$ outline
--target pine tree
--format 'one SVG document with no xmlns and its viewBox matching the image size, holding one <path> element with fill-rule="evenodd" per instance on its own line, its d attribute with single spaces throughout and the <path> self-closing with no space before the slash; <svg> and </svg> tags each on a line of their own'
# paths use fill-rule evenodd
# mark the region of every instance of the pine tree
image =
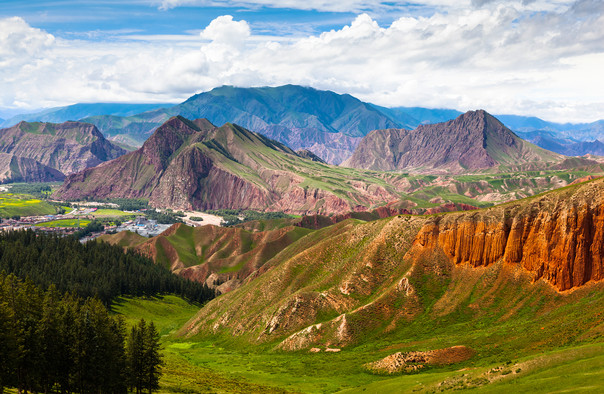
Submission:
<svg viewBox="0 0 604 394">
<path fill-rule="evenodd" d="M 153 322 L 150 323 L 144 332 L 143 342 L 144 378 L 143 387 L 148 389 L 149 394 L 158 389 L 159 389 L 159 382 L 162 372 L 163 359 L 162 359 L 159 334 Z"/>
<path fill-rule="evenodd" d="M 142 394 L 144 374 L 143 360 L 144 332 L 146 328 L 146 323 L 143 318 L 139 323 L 132 327 L 128 338 L 126 352 L 126 358 L 128 378 L 128 384 L 131 389 L 136 391 L 137 394 Z"/>
</svg>

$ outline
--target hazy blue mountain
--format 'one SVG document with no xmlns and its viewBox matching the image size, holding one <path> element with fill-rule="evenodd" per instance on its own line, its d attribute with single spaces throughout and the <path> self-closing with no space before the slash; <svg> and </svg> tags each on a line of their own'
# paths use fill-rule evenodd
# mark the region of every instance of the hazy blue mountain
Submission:
<svg viewBox="0 0 604 394">
<path fill-rule="evenodd" d="M 88 103 L 84 104 L 76 104 L 68 106 L 51 108 L 32 113 L 19 114 L 0 121 L 1 127 L 10 127 L 22 121 L 33 122 L 41 122 L 62 123 L 66 121 L 75 121 L 92 116 L 99 115 L 131 116 L 139 113 L 163 107 L 168 107 L 174 104 L 135 104 L 113 103 Z"/>
<path fill-rule="evenodd" d="M 507 127 L 515 131 L 526 132 L 538 130 L 559 130 L 556 128 L 554 123 L 546 121 L 536 117 L 532 117 L 513 115 L 496 115 L 499 120 Z"/>
<path fill-rule="evenodd" d="M 562 154 L 570 156 L 582 156 L 586 154 L 590 154 L 604 156 L 604 143 L 598 140 L 588 141 L 583 141 L 562 137 L 561 132 L 556 132 L 544 130 L 534 130 L 536 131 L 524 132 L 515 132 L 518 136 L 528 141 L 545 149 Z"/>
<path fill-rule="evenodd" d="M 106 135 L 112 139 L 124 143 L 136 141 L 140 144 L 150 136 L 154 129 L 173 116 L 182 116 L 186 118 L 206 118 L 215 124 L 234 123 L 284 143 L 293 149 L 307 149 L 330 163 L 337 164 L 350 156 L 362 137 L 372 130 L 396 127 L 401 127 L 398 123 L 371 105 L 363 102 L 347 94 L 342 95 L 329 91 L 324 91 L 294 85 L 275 87 L 245 88 L 225 86 L 195 95 L 179 105 L 147 112 L 130 117 L 100 116 L 91 117 L 83 120 L 93 123 Z"/>
<path fill-rule="evenodd" d="M 384 112 L 394 120 L 401 124 L 413 119 L 416 122 L 411 125 L 413 129 L 421 124 L 430 124 L 446 122 L 456 118 L 463 113 L 452 109 L 434 109 L 418 107 L 397 107 L 393 108 L 384 108 Z"/>
</svg>

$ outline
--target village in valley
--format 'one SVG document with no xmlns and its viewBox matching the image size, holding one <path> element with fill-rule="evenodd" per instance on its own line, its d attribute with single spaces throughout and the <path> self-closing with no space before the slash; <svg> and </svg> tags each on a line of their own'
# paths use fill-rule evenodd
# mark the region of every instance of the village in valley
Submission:
<svg viewBox="0 0 604 394">
<path fill-rule="evenodd" d="M 57 233 L 64 235 L 77 235 L 81 242 L 86 242 L 102 235 L 128 231 L 147 237 L 157 236 L 169 228 L 172 224 L 181 222 L 193 227 L 211 224 L 220 226 L 223 221 L 222 217 L 203 212 L 189 211 L 185 212 L 168 210 L 161 211 L 154 208 L 148 208 L 127 210 L 115 203 L 100 201 L 64 202 L 22 193 L 11 193 L 11 185 L 2 185 L 0 191 L 0 231 L 9 231 L 25 229 L 31 229 L 36 231 Z M 56 213 L 48 213 L 55 209 Z"/>
</svg>

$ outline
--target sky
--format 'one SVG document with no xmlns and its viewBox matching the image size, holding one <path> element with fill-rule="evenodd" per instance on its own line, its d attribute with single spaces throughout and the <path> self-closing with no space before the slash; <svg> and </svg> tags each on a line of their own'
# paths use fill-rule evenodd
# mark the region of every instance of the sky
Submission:
<svg viewBox="0 0 604 394">
<path fill-rule="evenodd" d="M 604 0 L 419 0 L 407 2 L 372 0 L 238 0 L 234 1 L 214 0 L 1 0 L 0 5 L 0 115 L 82 102 L 180 103 L 192 95 L 223 85 L 248 87 L 296 84 L 348 94 L 369 102 L 388 107 L 411 106 L 465 110 L 484 109 L 495 114 L 530 115 L 557 122 L 590 122 L 604 118 Z"/>
</svg>

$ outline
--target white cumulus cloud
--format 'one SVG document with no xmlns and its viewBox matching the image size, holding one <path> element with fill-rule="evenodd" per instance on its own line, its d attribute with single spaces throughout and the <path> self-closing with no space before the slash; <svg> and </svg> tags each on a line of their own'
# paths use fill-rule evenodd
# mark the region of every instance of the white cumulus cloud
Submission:
<svg viewBox="0 0 604 394">
<path fill-rule="evenodd" d="M 0 20 L 0 107 L 64 105 L 68 103 L 110 101 L 129 102 L 179 102 L 193 94 L 226 84 L 241 86 L 273 86 L 290 83 L 306 85 L 354 95 L 364 100 L 387 106 L 422 106 L 455 108 L 461 110 L 483 108 L 494 113 L 530 114 L 557 121 L 588 121 L 604 118 L 604 100 L 600 94 L 604 89 L 601 71 L 604 67 L 604 1 L 580 0 L 565 7 L 536 12 L 526 9 L 542 0 L 527 3 L 493 0 L 474 8 L 452 9 L 425 17 L 401 17 L 388 26 L 382 26 L 367 14 L 360 14 L 346 26 L 319 34 L 284 40 L 254 35 L 254 26 L 227 15 L 216 18 L 197 35 L 183 36 L 183 41 L 143 39 L 110 42 L 57 39 L 15 18 Z"/>
</svg>

